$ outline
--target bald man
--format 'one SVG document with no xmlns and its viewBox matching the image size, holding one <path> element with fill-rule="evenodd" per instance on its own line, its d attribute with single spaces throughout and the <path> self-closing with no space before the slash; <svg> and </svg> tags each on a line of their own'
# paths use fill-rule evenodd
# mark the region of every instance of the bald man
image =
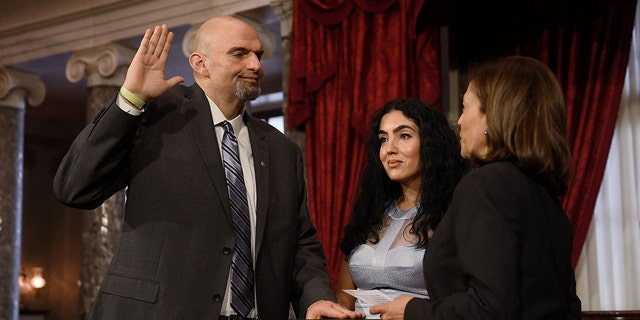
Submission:
<svg viewBox="0 0 640 320">
<path fill-rule="evenodd" d="M 232 17 L 216 17 L 205 22 L 196 33 L 194 52 L 188 57 L 196 83 L 189 88 L 179 84 L 185 80 L 177 75 L 165 80 L 165 66 L 174 36 L 165 25 L 147 29 L 120 91 L 78 136 L 62 161 L 54 180 L 54 190 L 59 200 L 71 207 L 94 209 L 120 189 L 127 188 L 127 201 L 122 235 L 92 311 L 91 319 L 277 319 L 288 319 L 291 305 L 298 318 L 359 318 L 364 316 L 337 305 L 329 280 L 322 249 L 308 213 L 302 157 L 299 147 L 276 129 L 245 112 L 245 103 L 258 97 L 263 70 L 261 62 L 263 48 L 256 31 L 242 20 Z M 225 121 L 229 123 L 237 140 L 246 193 L 250 230 L 250 256 L 253 281 L 248 283 L 253 292 L 248 311 L 242 314 L 231 301 L 231 268 L 236 246 L 231 207 L 221 147 Z"/>
</svg>

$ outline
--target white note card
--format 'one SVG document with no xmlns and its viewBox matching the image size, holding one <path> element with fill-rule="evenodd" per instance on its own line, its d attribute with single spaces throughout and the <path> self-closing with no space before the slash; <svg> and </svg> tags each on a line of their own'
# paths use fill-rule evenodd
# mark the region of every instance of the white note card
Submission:
<svg viewBox="0 0 640 320">
<path fill-rule="evenodd" d="M 355 290 L 343 289 L 343 291 L 353 296 L 358 299 L 364 304 L 371 306 L 386 303 L 392 301 L 393 299 L 379 290 Z"/>
</svg>

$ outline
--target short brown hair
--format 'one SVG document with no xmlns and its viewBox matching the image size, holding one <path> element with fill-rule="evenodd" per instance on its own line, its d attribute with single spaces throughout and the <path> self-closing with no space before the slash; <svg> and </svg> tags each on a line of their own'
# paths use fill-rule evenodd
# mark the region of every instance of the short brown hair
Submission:
<svg viewBox="0 0 640 320">
<path fill-rule="evenodd" d="M 481 104 L 481 111 L 485 113 L 487 125 L 487 144 L 490 152 L 480 158 L 473 159 L 476 163 L 481 164 L 497 161 L 512 161 L 527 174 L 535 178 L 557 196 L 563 196 L 566 192 L 571 172 L 571 154 L 566 135 L 566 110 L 564 98 L 559 83 L 550 69 L 542 63 L 532 58 L 517 56 L 512 56 L 475 66 L 468 72 L 468 80 L 470 87 L 479 99 Z"/>
</svg>

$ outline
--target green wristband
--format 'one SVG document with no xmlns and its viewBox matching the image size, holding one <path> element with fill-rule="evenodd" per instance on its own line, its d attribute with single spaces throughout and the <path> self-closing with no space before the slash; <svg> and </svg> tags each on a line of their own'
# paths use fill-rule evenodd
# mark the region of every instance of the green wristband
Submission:
<svg viewBox="0 0 640 320">
<path fill-rule="evenodd" d="M 133 93 L 124 87 L 121 87 L 119 92 L 122 97 L 132 104 L 135 107 L 139 110 L 141 110 L 143 105 L 145 104 L 145 102 Z"/>
</svg>

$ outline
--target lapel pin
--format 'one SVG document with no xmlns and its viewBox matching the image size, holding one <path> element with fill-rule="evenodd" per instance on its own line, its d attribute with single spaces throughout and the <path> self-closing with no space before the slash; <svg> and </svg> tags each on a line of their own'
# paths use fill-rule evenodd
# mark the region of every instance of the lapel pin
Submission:
<svg viewBox="0 0 640 320">
<path fill-rule="evenodd" d="M 264 161 L 260 161 L 260 166 L 264 168 L 265 166 L 266 168 L 266 163 Z"/>
</svg>

